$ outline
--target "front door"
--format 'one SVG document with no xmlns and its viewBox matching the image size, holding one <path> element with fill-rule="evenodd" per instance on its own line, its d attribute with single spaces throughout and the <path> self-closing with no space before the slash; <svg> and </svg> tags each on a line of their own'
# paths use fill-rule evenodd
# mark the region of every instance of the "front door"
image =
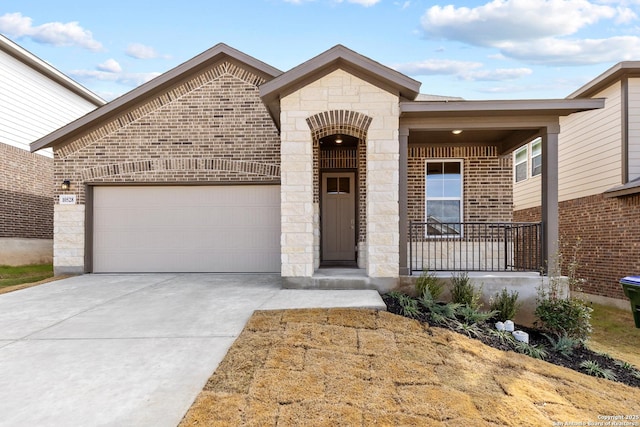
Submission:
<svg viewBox="0 0 640 427">
<path fill-rule="evenodd" d="M 356 262 L 356 201 L 355 172 L 327 172 L 322 175 L 322 207 L 321 218 L 322 262 Z"/>
</svg>

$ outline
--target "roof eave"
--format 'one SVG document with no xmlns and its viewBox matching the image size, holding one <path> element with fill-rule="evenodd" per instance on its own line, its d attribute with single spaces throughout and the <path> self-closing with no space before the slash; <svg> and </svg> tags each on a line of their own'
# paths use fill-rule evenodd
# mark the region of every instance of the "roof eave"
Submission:
<svg viewBox="0 0 640 427">
<path fill-rule="evenodd" d="M 408 99 L 414 99 L 418 96 L 421 83 L 399 72 L 370 59 L 351 50 L 342 45 L 337 45 L 332 48 L 284 73 L 278 77 L 260 86 L 260 95 L 279 128 L 279 116 L 280 112 L 279 99 L 300 88 L 305 82 L 326 74 L 337 69 L 343 69 L 371 82 L 376 85 L 397 94 L 401 97 Z"/>
<path fill-rule="evenodd" d="M 399 103 L 401 116 L 476 116 L 496 114 L 505 115 L 551 115 L 564 116 L 579 112 L 603 108 L 605 100 L 601 98 L 590 99 L 552 99 L 530 100 L 507 100 L 485 101 L 412 101 Z"/>
<path fill-rule="evenodd" d="M 52 66 L 0 34 L 0 50 L 6 53 L 21 62 L 75 94 L 98 107 L 104 105 L 106 101 Z"/>
<path fill-rule="evenodd" d="M 30 147 L 31 152 L 57 145 L 60 141 L 71 138 L 85 131 L 86 128 L 115 115 L 119 114 L 138 102 L 143 96 L 150 96 L 172 86 L 188 74 L 193 73 L 225 58 L 229 58 L 247 65 L 264 77 L 270 79 L 282 74 L 280 70 L 228 46 L 222 42 L 206 51 L 159 76 L 80 118 L 32 143 Z"/>
<path fill-rule="evenodd" d="M 596 94 L 617 81 L 621 79 L 626 75 L 640 75 L 640 61 L 624 61 L 617 64 L 610 68 L 569 95 L 566 99 L 584 98 L 596 95 Z"/>
</svg>

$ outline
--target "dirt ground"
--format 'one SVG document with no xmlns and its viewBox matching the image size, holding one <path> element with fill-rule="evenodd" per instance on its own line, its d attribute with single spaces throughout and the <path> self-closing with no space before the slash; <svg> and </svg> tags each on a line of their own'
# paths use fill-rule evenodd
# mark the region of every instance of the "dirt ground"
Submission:
<svg viewBox="0 0 640 427">
<path fill-rule="evenodd" d="M 588 376 L 516 353 L 500 351 L 450 331 L 425 326 L 416 321 L 385 312 L 351 309 L 312 309 L 308 310 L 264 311 L 255 313 L 183 420 L 180 426 L 337 426 L 522 426 L 583 425 L 605 421 L 608 416 L 630 416 L 629 425 L 640 425 L 640 406 L 640 389 Z"/>
</svg>

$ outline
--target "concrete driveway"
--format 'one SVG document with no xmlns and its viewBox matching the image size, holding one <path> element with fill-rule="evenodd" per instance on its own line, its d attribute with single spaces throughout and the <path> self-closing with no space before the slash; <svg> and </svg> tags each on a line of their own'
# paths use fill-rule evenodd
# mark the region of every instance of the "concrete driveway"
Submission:
<svg viewBox="0 0 640 427">
<path fill-rule="evenodd" d="M 89 275 L 70 278 L 0 296 L 0 426 L 176 426 L 244 326 L 255 309 L 326 307 L 361 307 L 384 308 L 377 291 L 283 290 L 277 275 L 145 274 L 141 275 Z"/>
</svg>

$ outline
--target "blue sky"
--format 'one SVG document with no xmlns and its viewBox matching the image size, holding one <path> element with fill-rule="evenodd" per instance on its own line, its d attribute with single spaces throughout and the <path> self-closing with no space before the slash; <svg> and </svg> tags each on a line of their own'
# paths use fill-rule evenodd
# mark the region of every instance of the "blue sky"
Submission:
<svg viewBox="0 0 640 427">
<path fill-rule="evenodd" d="M 285 71 L 338 44 L 342 44 L 370 58 L 400 71 L 422 82 L 421 93 L 477 99 L 563 98 L 616 63 L 625 60 L 640 60 L 640 0 L 503 0 L 481 1 L 397 0 L 187 0 L 180 1 L 112 0 L 105 2 L 63 0 L 3 0 L 0 4 L 0 32 L 109 101 L 221 42 Z"/>
</svg>

